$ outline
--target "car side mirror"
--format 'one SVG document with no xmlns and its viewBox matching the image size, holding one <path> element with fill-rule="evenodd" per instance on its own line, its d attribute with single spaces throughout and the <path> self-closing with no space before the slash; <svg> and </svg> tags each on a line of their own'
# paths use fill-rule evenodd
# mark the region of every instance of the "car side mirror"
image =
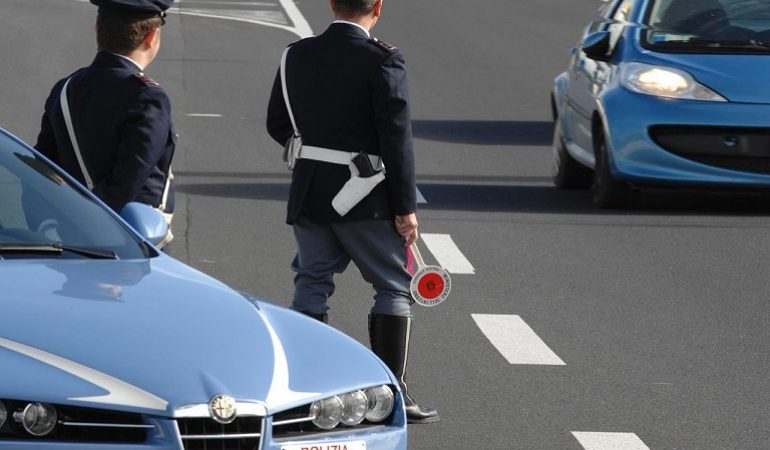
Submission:
<svg viewBox="0 0 770 450">
<path fill-rule="evenodd" d="M 580 46 L 582 51 L 586 54 L 587 57 L 594 60 L 607 62 L 612 58 L 612 54 L 610 50 L 610 45 L 611 35 L 609 31 L 599 31 L 590 34 L 583 39 Z"/>
<path fill-rule="evenodd" d="M 148 205 L 137 202 L 128 202 L 120 212 L 120 216 L 144 238 L 155 246 L 162 242 L 168 233 L 169 227 L 162 213 Z"/>
</svg>

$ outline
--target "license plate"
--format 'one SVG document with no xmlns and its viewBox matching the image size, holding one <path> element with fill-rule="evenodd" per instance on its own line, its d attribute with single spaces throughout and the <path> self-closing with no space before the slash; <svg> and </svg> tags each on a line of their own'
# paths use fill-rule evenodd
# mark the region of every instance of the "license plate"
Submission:
<svg viewBox="0 0 770 450">
<path fill-rule="evenodd" d="M 366 443 L 362 441 L 352 441 L 348 442 L 334 442 L 316 443 L 282 446 L 280 450 L 366 450 Z"/>
</svg>

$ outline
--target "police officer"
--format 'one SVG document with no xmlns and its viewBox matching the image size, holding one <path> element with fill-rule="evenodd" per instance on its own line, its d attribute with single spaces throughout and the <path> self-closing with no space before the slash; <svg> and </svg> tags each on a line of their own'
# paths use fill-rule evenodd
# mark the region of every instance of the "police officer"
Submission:
<svg viewBox="0 0 770 450">
<path fill-rule="evenodd" d="M 279 69 L 268 106 L 267 130 L 278 143 L 285 145 L 296 132 L 301 135 L 303 146 L 294 164 L 286 221 L 293 226 L 297 247 L 292 267 L 296 274 L 292 308 L 327 323 L 328 299 L 335 290 L 333 274 L 343 272 L 352 260 L 375 290 L 374 303 L 368 319 L 371 349 L 386 363 L 399 380 L 404 395 L 407 417 L 409 423 L 431 423 L 439 419 L 436 409 L 420 406 L 411 398 L 404 380 L 412 321 L 408 248 L 417 238 L 415 171 L 406 69 L 403 55 L 397 48 L 370 36 L 369 32 L 380 16 L 383 0 L 329 0 L 336 20 L 319 36 L 302 40 L 290 46 L 285 55 L 285 86 Z M 362 153 L 372 164 L 372 169 L 386 172 L 384 180 L 349 211 L 339 211 L 332 202 L 352 177 L 363 176 L 361 167 L 347 160 Z"/>
<path fill-rule="evenodd" d="M 82 68 L 55 84 L 46 102 L 36 149 L 83 183 L 117 213 L 127 202 L 138 201 L 163 210 L 169 222 L 174 206 L 170 170 L 176 138 L 172 122 L 169 98 L 157 83 L 143 73 L 145 69 L 154 59 L 160 47 L 161 27 L 165 22 L 166 12 L 174 0 L 90 0 L 99 7 L 96 21 L 97 55 L 90 66 Z"/>
</svg>

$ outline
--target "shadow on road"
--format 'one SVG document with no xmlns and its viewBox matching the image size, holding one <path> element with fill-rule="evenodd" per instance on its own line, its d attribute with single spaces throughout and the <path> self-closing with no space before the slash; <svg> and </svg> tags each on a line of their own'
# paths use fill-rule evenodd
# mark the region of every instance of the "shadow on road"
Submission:
<svg viewBox="0 0 770 450">
<path fill-rule="evenodd" d="M 459 120 L 412 120 L 414 138 L 437 141 L 479 145 L 550 146 L 552 141 L 553 131 L 553 123 L 549 121 L 481 121 Z"/>
<path fill-rule="evenodd" d="M 419 189 L 429 203 L 419 205 L 420 210 L 440 211 L 517 212 L 592 215 L 695 215 L 699 214 L 722 215 L 770 215 L 770 194 L 721 193 L 667 190 L 647 190 L 639 193 L 628 208 L 613 210 L 600 210 L 591 205 L 591 190 L 559 190 L 549 185 L 547 177 L 522 177 L 428 176 L 419 183 Z M 176 190 L 180 193 L 197 196 L 243 199 L 284 201 L 288 200 L 289 182 L 242 182 L 186 183 L 181 175 Z M 249 179 L 249 175 L 245 174 L 240 178 Z M 485 182 L 495 184 L 473 184 Z M 256 174 L 253 178 L 262 178 Z"/>
</svg>

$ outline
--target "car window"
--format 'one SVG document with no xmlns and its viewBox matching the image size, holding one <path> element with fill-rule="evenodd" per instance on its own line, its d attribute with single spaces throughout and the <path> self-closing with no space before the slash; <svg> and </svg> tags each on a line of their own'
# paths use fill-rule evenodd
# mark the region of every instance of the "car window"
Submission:
<svg viewBox="0 0 770 450">
<path fill-rule="evenodd" d="M 130 232 L 101 206 L 69 182 L 59 170 L 49 165 L 46 161 L 5 133 L 0 133 L 0 246 L 35 246 L 50 245 L 102 251 L 113 254 L 122 259 L 145 257 L 145 248 Z M 58 257 L 84 257 L 76 253 L 67 252 Z M 25 257 L 24 252 L 14 251 L 12 257 Z M 5 252 L 0 257 L 10 257 Z M 49 253 L 46 257 L 55 257 Z"/>
<path fill-rule="evenodd" d="M 650 3 L 646 16 L 645 24 L 649 27 L 644 43 L 648 46 L 654 46 L 671 51 L 680 50 L 686 52 L 690 51 L 727 53 L 766 52 L 770 51 L 770 2 L 765 0 L 657 0 Z"/>
</svg>

